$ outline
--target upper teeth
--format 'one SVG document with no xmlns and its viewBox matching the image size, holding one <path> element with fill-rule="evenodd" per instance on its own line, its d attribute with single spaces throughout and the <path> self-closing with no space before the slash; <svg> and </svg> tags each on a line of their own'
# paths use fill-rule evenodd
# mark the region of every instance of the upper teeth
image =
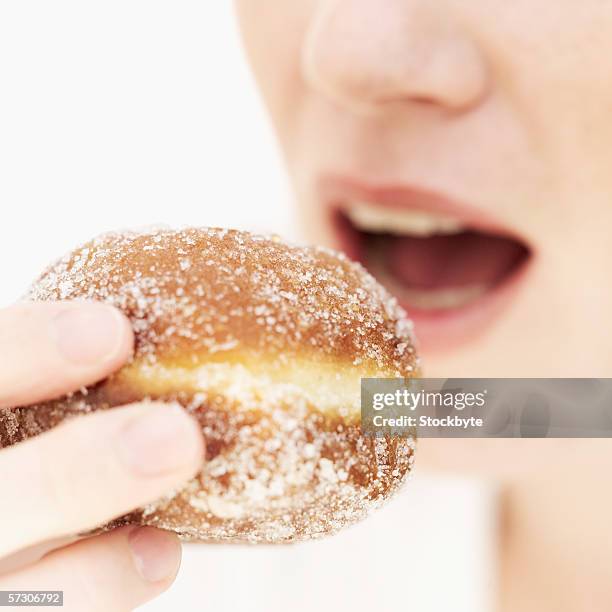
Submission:
<svg viewBox="0 0 612 612">
<path fill-rule="evenodd" d="M 346 214 L 354 225 L 360 230 L 373 233 L 388 233 L 398 235 L 411 235 L 427 237 L 434 235 L 446 235 L 459 233 L 466 229 L 456 219 L 446 216 L 428 212 L 413 210 L 394 210 L 363 202 L 355 202 L 346 208 Z"/>
</svg>

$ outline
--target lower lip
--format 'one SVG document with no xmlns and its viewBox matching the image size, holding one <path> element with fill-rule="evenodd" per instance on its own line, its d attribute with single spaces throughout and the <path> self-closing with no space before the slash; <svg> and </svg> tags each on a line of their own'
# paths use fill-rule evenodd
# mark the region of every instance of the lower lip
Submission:
<svg viewBox="0 0 612 612">
<path fill-rule="evenodd" d="M 533 253 L 499 284 L 493 287 L 479 298 L 468 304 L 454 309 L 434 310 L 423 310 L 404 303 L 400 303 L 414 323 L 416 336 L 421 349 L 430 352 L 446 352 L 474 342 L 491 331 L 494 323 L 510 303 L 523 284 L 528 273 Z M 344 224 L 348 222 L 337 211 L 331 216 L 338 245 L 350 258 L 361 263 L 367 268 L 360 246 Z"/>
</svg>

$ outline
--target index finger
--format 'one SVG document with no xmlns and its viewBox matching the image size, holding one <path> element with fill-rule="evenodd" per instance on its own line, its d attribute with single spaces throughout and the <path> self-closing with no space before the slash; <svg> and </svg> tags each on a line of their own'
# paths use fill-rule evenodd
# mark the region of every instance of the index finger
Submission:
<svg viewBox="0 0 612 612">
<path fill-rule="evenodd" d="M 129 321 L 119 310 L 100 302 L 65 302 L 45 303 L 23 302 L 0 311 L 0 408 L 30 404 L 62 395 L 97 382 L 119 368 L 129 358 L 133 345 L 133 334 Z"/>
</svg>

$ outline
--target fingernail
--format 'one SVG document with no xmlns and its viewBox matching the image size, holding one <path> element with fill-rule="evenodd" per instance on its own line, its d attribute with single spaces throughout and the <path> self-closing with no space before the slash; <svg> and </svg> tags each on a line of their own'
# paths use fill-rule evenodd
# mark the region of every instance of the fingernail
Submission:
<svg viewBox="0 0 612 612">
<path fill-rule="evenodd" d="M 152 583 L 174 577 L 179 569 L 181 554 L 181 548 L 177 538 L 174 534 L 153 528 L 143 527 L 134 529 L 128 536 L 128 544 L 133 557 L 135 567 L 144 580 Z"/>
<path fill-rule="evenodd" d="M 116 356 L 125 341 L 126 323 L 122 316 L 115 308 L 102 304 L 84 304 L 70 307 L 56 316 L 53 321 L 53 332 L 59 350 L 65 359 L 71 362 L 79 364 L 92 364 L 100 362 L 109 361 Z"/>
<path fill-rule="evenodd" d="M 140 476 L 159 476 L 183 469 L 203 457 L 202 438 L 191 417 L 178 405 L 152 405 L 143 410 L 142 415 L 130 422 L 120 435 L 118 441 L 118 452 L 121 460 L 131 471 Z"/>
</svg>

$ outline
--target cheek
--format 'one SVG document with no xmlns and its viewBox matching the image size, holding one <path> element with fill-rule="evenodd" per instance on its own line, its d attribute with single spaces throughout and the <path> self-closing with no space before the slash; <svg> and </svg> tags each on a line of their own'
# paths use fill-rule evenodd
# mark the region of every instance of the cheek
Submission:
<svg viewBox="0 0 612 612">
<path fill-rule="evenodd" d="M 587 0 L 580 2 L 573 0 L 547 1 L 539 3 L 536 15 L 531 0 L 516 0 L 511 3 L 498 3 L 495 11 L 485 12 L 481 2 L 461 3 L 465 20 L 481 48 L 487 55 L 495 88 L 507 100 L 530 134 L 538 154 L 552 161 L 562 162 L 565 155 L 576 156 L 580 148 L 581 167 L 588 168 L 584 163 L 586 153 L 589 163 L 597 155 L 602 142 L 608 143 L 601 130 L 612 135 L 612 124 L 609 120 L 612 99 L 612 3 Z M 451 0 L 458 5 L 460 0 Z"/>
<path fill-rule="evenodd" d="M 295 126 L 295 118 L 305 97 L 305 92 L 301 66 L 302 42 L 316 4 L 313 0 L 268 0 L 261 2 L 250 0 L 235 0 L 241 34 L 247 57 L 266 105 L 282 142 L 286 142 L 289 137 L 289 133 Z"/>
</svg>

